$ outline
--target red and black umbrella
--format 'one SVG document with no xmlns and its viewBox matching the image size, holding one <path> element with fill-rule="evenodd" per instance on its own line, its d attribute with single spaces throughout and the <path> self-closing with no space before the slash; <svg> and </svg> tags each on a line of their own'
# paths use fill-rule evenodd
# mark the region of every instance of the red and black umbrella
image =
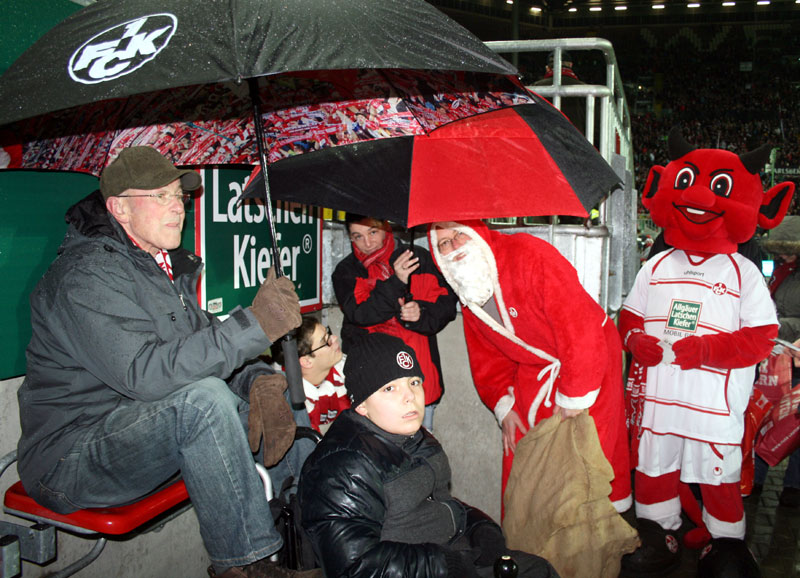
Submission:
<svg viewBox="0 0 800 578">
<path fill-rule="evenodd" d="M 517 216 L 556 215 L 588 216 L 588 212 L 620 183 L 620 179 L 598 153 L 558 110 L 537 95 L 514 93 L 514 99 L 525 103 L 480 112 L 462 119 L 428 129 L 421 126 L 410 134 L 399 134 L 389 138 L 371 138 L 341 146 L 316 149 L 313 154 L 304 154 L 305 150 L 270 164 L 269 183 L 273 196 L 283 200 L 315 205 L 386 219 L 407 227 L 438 221 Z M 263 178 L 258 166 L 245 191 L 245 197 L 259 197 Z M 303 140 L 303 149 L 313 149 L 313 143 Z"/>
</svg>

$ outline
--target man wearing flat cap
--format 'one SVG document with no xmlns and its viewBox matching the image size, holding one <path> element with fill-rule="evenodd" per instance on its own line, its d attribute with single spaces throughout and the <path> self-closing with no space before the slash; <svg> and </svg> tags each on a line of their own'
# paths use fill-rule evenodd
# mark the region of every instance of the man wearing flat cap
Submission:
<svg viewBox="0 0 800 578">
<path fill-rule="evenodd" d="M 18 468 L 24 488 L 38 502 L 59 513 L 130 503 L 155 490 L 180 472 L 196 512 L 214 576 L 293 576 L 266 559 L 282 547 L 252 455 L 261 447 L 266 466 L 279 462 L 293 442 L 295 419 L 284 397 L 285 379 L 254 359 L 288 331 L 300 325 L 299 301 L 290 280 L 269 275 L 249 308 L 235 308 L 223 322 L 199 308 L 196 289 L 203 262 L 180 245 L 188 193 L 201 187 L 197 172 L 177 169 L 154 148 L 133 146 L 124 150 L 102 172 L 99 189 L 67 210 L 68 229 L 58 255 L 30 297 L 32 336 L 27 352 L 27 375 L 18 393 L 22 431 Z M 243 426 L 249 411 L 249 434 Z"/>
</svg>

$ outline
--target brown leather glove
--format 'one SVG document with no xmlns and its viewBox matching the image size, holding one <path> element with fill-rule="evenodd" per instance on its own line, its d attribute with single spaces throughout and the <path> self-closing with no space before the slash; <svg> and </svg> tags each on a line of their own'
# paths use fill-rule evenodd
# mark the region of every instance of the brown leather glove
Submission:
<svg viewBox="0 0 800 578">
<path fill-rule="evenodd" d="M 292 445 L 294 441 L 296 426 L 292 412 L 283 394 L 288 385 L 285 376 L 281 374 L 261 374 L 253 382 L 249 395 L 250 405 L 248 420 L 248 440 L 252 452 L 257 452 L 263 436 L 263 460 L 265 467 L 270 467 L 278 463 Z"/>
<path fill-rule="evenodd" d="M 282 277 L 277 280 L 274 268 L 270 268 L 264 281 L 258 291 L 250 308 L 257 319 L 262 329 L 270 341 L 274 343 L 281 337 L 301 325 L 302 319 L 300 313 L 299 299 L 295 291 L 294 285 L 288 277 Z"/>
</svg>

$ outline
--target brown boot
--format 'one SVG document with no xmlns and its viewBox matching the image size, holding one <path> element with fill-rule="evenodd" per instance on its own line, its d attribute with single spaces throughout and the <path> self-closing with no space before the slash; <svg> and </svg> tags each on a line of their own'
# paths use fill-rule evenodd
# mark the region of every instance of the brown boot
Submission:
<svg viewBox="0 0 800 578">
<path fill-rule="evenodd" d="M 210 566 L 208 570 L 209 575 L 213 578 L 325 578 L 321 569 L 305 570 L 292 570 L 280 567 L 278 564 L 265 558 L 257 561 L 249 565 L 230 568 L 221 574 L 216 574 Z"/>
</svg>

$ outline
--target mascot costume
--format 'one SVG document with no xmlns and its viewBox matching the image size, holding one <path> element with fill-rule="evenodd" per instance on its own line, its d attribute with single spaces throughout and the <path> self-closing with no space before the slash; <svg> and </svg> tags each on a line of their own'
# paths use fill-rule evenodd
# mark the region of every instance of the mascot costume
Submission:
<svg viewBox="0 0 800 578">
<path fill-rule="evenodd" d="M 635 508 L 642 546 L 623 560 L 624 575 L 642 576 L 667 574 L 680 564 L 680 545 L 675 534 L 681 524 L 681 495 L 687 495 L 688 483 L 698 483 L 703 501 L 702 522 L 712 538 L 701 554 L 698 571 L 701 576 L 760 576 L 758 565 L 744 542 L 745 518 L 739 487 L 744 415 L 752 391 L 756 365 L 769 355 L 779 328 L 776 313 L 762 274 L 753 263 L 736 252 L 737 245 L 753 237 L 757 226 L 767 230 L 781 223 L 794 193 L 794 183 L 781 183 L 764 192 L 759 174 L 771 151 L 768 145 L 742 155 L 719 149 L 693 149 L 674 128 L 668 137 L 670 164 L 652 167 L 641 200 L 671 248 L 650 258 L 642 267 L 620 315 L 619 328 L 625 349 L 632 354 L 630 423 L 635 493 Z"/>
</svg>

